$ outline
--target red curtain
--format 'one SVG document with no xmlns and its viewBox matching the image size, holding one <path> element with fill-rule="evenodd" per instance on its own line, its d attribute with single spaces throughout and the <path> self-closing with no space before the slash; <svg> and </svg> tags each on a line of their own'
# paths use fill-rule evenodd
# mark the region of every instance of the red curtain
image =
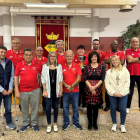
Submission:
<svg viewBox="0 0 140 140">
<path fill-rule="evenodd" d="M 65 49 L 63 50 L 68 50 L 69 48 L 69 19 L 39 19 L 37 18 L 35 19 L 36 23 L 36 47 L 39 46 L 40 46 L 44 49 L 44 53 L 43 56 L 47 57 L 49 52 L 51 51 L 55 51 L 56 50 L 55 45 L 55 41 L 58 40 L 63 40 L 65 44 Z"/>
</svg>

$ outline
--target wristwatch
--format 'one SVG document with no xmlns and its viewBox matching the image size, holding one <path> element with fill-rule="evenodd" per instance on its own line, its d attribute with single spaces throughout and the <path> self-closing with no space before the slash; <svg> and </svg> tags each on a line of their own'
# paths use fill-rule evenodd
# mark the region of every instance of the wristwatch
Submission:
<svg viewBox="0 0 140 140">
<path fill-rule="evenodd" d="M 71 88 L 73 89 L 74 88 L 71 84 Z"/>
</svg>

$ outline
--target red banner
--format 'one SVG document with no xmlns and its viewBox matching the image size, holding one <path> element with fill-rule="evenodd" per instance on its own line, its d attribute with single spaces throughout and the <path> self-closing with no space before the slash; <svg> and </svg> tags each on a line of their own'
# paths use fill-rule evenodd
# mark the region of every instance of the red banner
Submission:
<svg viewBox="0 0 140 140">
<path fill-rule="evenodd" d="M 55 51 L 56 50 L 55 45 L 55 41 L 58 40 L 63 40 L 65 45 L 64 51 L 68 50 L 69 48 L 69 19 L 35 19 L 36 27 L 36 47 L 40 46 L 44 49 L 44 53 L 43 56 L 47 57 L 49 52 L 51 51 Z"/>
</svg>

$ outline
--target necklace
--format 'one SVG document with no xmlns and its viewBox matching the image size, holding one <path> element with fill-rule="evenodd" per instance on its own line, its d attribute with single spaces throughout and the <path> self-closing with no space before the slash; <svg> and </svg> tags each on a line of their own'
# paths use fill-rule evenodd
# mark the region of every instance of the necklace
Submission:
<svg viewBox="0 0 140 140">
<path fill-rule="evenodd" d="M 51 78 L 51 83 L 52 83 L 56 82 L 54 80 L 55 70 L 52 71 L 54 71 L 53 74 L 51 69 L 50 71 L 51 75 L 52 79 Z"/>
</svg>

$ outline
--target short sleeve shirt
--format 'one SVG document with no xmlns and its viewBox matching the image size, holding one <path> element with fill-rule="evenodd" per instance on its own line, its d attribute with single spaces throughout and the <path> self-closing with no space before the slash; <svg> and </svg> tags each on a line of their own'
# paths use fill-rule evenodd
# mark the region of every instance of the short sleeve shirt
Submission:
<svg viewBox="0 0 140 140">
<path fill-rule="evenodd" d="M 40 71 L 40 66 L 32 60 L 30 65 L 27 65 L 25 61 L 24 60 L 20 62 L 19 62 L 16 67 L 15 74 L 14 76 L 19 76 L 19 91 L 22 92 L 27 92 L 32 91 L 40 87 L 39 86 L 38 74 L 40 74 L 41 70 Z"/>
<path fill-rule="evenodd" d="M 18 53 L 16 53 L 12 50 L 8 50 L 6 54 L 6 58 L 12 61 L 14 66 L 14 69 L 16 69 L 16 65 L 25 58 L 23 58 L 23 53 L 25 53 L 21 50 L 19 50 Z"/>
<path fill-rule="evenodd" d="M 105 59 L 112 59 L 110 58 L 114 55 L 117 55 L 118 56 L 120 60 L 125 60 L 124 53 L 123 51 L 117 50 L 117 52 L 116 53 L 112 52 L 112 50 L 108 51 L 105 53 Z M 106 64 L 106 72 L 109 68 L 110 70 L 110 64 Z"/>
<path fill-rule="evenodd" d="M 73 62 L 70 68 L 67 64 L 66 62 L 62 67 L 63 71 L 63 81 L 68 85 L 72 85 L 75 81 L 76 80 L 78 75 L 82 75 L 81 69 L 79 65 Z M 79 89 L 77 84 L 74 88 L 74 90 L 70 92 L 79 92 Z M 63 92 L 68 93 L 70 93 L 64 86 L 63 88 Z"/>
<path fill-rule="evenodd" d="M 57 59 L 58 57 L 58 62 L 59 64 L 64 65 L 66 62 L 65 56 L 65 52 L 64 51 L 62 55 L 59 55 L 56 49 Z"/>
<path fill-rule="evenodd" d="M 140 64 L 136 62 L 132 63 L 127 63 L 127 67 L 129 72 L 130 72 L 130 75 L 140 76 Z M 133 57 L 134 58 L 140 57 L 140 50 L 139 48 L 136 52 L 134 49 L 130 48 L 128 48 L 125 53 L 125 58 L 127 59 L 128 54 L 129 55 Z"/>
</svg>

